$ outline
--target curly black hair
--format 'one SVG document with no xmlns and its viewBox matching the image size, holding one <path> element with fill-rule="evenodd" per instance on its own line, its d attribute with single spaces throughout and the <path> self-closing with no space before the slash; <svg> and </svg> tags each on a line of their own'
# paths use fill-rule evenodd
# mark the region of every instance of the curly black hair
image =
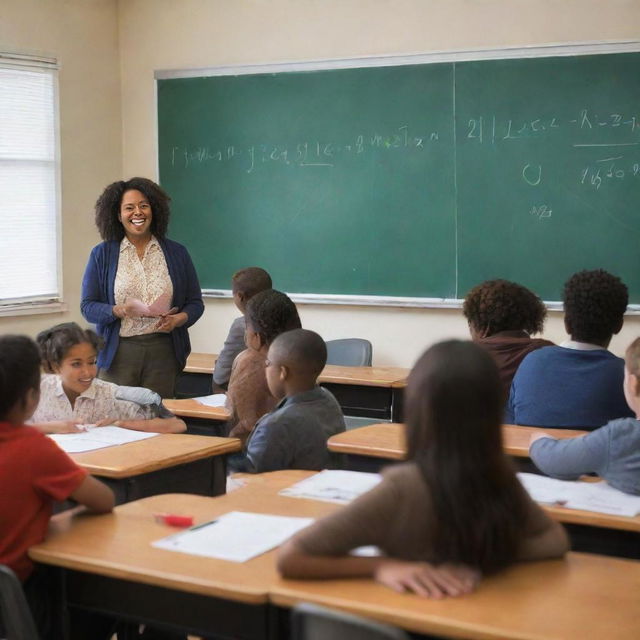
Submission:
<svg viewBox="0 0 640 640">
<path fill-rule="evenodd" d="M 251 298 L 247 304 L 245 315 L 248 326 L 259 335 L 262 345 L 270 345 L 277 336 L 286 331 L 301 328 L 301 322 L 295 305 L 287 295 L 277 290 L 270 289 L 258 293 Z"/>
<path fill-rule="evenodd" d="M 528 289 L 517 283 L 500 279 L 483 282 L 471 289 L 465 298 L 463 306 L 463 312 L 472 328 L 487 337 L 502 331 L 509 331 L 522 330 L 530 334 L 541 333 L 547 313 L 546 308 L 541 299 Z"/>
<path fill-rule="evenodd" d="M 82 329 L 77 323 L 69 322 L 56 325 L 39 333 L 36 339 L 39 348 L 43 370 L 48 373 L 54 373 L 64 359 L 68 351 L 77 344 L 88 343 L 93 346 L 97 353 L 104 345 L 103 339 L 90 329 Z"/>
<path fill-rule="evenodd" d="M 144 194 L 149 202 L 152 211 L 151 232 L 156 238 L 165 238 L 168 226 L 170 214 L 170 196 L 158 185 L 149 179 L 135 176 L 127 181 L 118 181 L 107 186 L 96 202 L 95 209 L 95 222 L 101 237 L 105 241 L 121 241 L 125 235 L 124 230 L 119 218 L 122 199 L 125 192 L 131 190 L 137 190 Z"/>
<path fill-rule="evenodd" d="M 628 303 L 628 290 L 625 284 L 617 277 L 601 269 L 589 271 L 585 270 L 572 275 L 564 285 L 563 298 L 565 317 L 565 328 L 573 340 L 596 344 L 608 342 L 613 334 L 618 332 L 622 326 L 624 313 Z"/>
<path fill-rule="evenodd" d="M 40 356 L 36 344 L 27 336 L 6 335 L 0 337 L 0 420 L 6 418 L 8 413 L 20 402 L 24 402 L 27 391 L 31 389 L 39 391 L 40 381 Z"/>
</svg>

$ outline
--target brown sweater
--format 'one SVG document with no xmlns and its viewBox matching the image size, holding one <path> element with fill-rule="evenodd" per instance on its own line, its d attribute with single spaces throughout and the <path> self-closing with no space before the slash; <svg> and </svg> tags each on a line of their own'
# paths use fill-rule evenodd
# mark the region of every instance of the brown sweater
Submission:
<svg viewBox="0 0 640 640">
<path fill-rule="evenodd" d="M 270 393 L 267 384 L 265 370 L 265 355 L 257 351 L 249 348 L 240 353 L 236 358 L 233 364 L 227 394 L 228 400 L 232 413 L 230 436 L 240 438 L 244 444 L 252 431 L 258 419 L 275 408 L 277 401 Z"/>
<path fill-rule="evenodd" d="M 360 546 L 375 545 L 390 557 L 412 561 L 438 562 L 442 560 L 433 556 L 434 515 L 432 511 L 430 492 L 417 465 L 413 463 L 404 463 L 387 468 L 380 484 L 348 505 L 319 520 L 296 535 L 295 541 L 304 552 L 314 555 L 343 555 Z M 527 503 L 528 515 L 523 538 L 538 535 L 550 525 L 550 519 L 522 488 L 522 498 Z M 545 550 L 541 549 L 538 557 L 547 557 Z"/>
<path fill-rule="evenodd" d="M 488 337 L 476 339 L 475 342 L 490 352 L 498 366 L 502 383 L 507 397 L 508 397 L 513 378 L 522 360 L 531 352 L 542 347 L 555 345 L 554 343 L 544 339 L 532 338 L 524 331 L 503 331 Z"/>
</svg>

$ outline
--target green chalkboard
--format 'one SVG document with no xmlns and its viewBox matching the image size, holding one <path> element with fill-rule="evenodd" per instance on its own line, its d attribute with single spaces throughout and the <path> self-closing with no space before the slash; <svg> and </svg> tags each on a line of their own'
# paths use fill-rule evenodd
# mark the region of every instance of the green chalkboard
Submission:
<svg viewBox="0 0 640 640">
<path fill-rule="evenodd" d="M 229 289 L 231 273 L 244 266 L 259 265 L 269 269 L 278 288 L 291 292 L 331 295 L 456 299 L 481 280 L 499 277 L 520 281 L 547 300 L 560 300 L 562 284 L 576 270 L 602 267 L 624 278 L 634 303 L 640 303 L 640 53 L 607 54 L 415 64 L 158 79 L 158 138 L 160 181 L 173 198 L 170 236 L 188 246 L 205 289 Z"/>
</svg>

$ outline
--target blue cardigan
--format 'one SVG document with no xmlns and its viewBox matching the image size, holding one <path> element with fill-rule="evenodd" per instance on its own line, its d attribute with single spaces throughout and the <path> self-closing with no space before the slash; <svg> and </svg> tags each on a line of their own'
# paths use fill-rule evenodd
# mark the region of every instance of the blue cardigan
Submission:
<svg viewBox="0 0 640 640">
<path fill-rule="evenodd" d="M 92 251 L 83 277 L 82 286 L 81 313 L 86 320 L 96 325 L 97 331 L 105 341 L 105 346 L 98 356 L 98 366 L 102 369 L 109 369 L 117 350 L 119 342 L 120 319 L 113 315 L 112 309 L 115 304 L 114 287 L 120 252 L 120 241 L 107 241 L 96 246 Z M 188 315 L 187 323 L 171 331 L 175 354 L 181 369 L 184 367 L 191 348 L 187 329 L 199 319 L 204 309 L 198 277 L 190 257 L 185 247 L 178 243 L 167 239 L 158 239 L 159 243 L 163 251 L 173 287 L 173 296 L 172 305 Z"/>
</svg>

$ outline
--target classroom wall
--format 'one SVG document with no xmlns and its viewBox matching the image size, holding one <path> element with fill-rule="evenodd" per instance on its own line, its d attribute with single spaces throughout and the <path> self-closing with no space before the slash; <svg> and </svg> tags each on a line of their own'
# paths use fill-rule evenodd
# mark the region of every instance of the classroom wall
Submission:
<svg viewBox="0 0 640 640">
<path fill-rule="evenodd" d="M 93 203 L 106 184 L 120 177 L 122 171 L 120 70 L 118 64 L 117 0 L 0 0 L 0 51 L 56 57 L 60 65 L 59 78 L 62 213 L 61 220 L 63 264 L 63 296 L 69 311 L 53 314 L 0 317 L 0 333 L 21 333 L 31 335 L 58 322 L 81 319 L 79 308 L 81 279 L 90 249 L 100 241 L 93 222 Z"/>
<path fill-rule="evenodd" d="M 635 39 L 640 18 L 640 3 L 636 0 L 536 0 L 288 0 L 2 0 L 0 46 L 3 50 L 54 55 L 61 61 L 60 82 L 62 153 L 62 222 L 64 265 L 64 296 L 70 310 L 66 313 L 31 316 L 0 317 L 0 332 L 21 332 L 31 334 L 56 322 L 79 318 L 79 287 L 90 248 L 99 241 L 92 219 L 93 202 L 107 183 L 118 178 L 141 174 L 157 178 L 154 70 L 398 54 L 424 53 L 428 51 Z M 428 344 L 448 336 L 467 337 L 466 324 L 460 310 L 403 309 L 306 305 L 299 307 L 304 325 L 320 332 L 326 339 L 358 335 L 374 342 L 374 363 L 409 366 Z M 190 330 L 195 351 L 219 351 L 231 320 L 237 313 L 229 300 L 207 300 L 205 316 Z M 611 348 L 618 354 L 640 331 L 640 317 L 629 317 L 621 335 L 615 338 Z M 564 338 L 561 313 L 551 313 L 545 335 L 556 342 Z"/>
</svg>

